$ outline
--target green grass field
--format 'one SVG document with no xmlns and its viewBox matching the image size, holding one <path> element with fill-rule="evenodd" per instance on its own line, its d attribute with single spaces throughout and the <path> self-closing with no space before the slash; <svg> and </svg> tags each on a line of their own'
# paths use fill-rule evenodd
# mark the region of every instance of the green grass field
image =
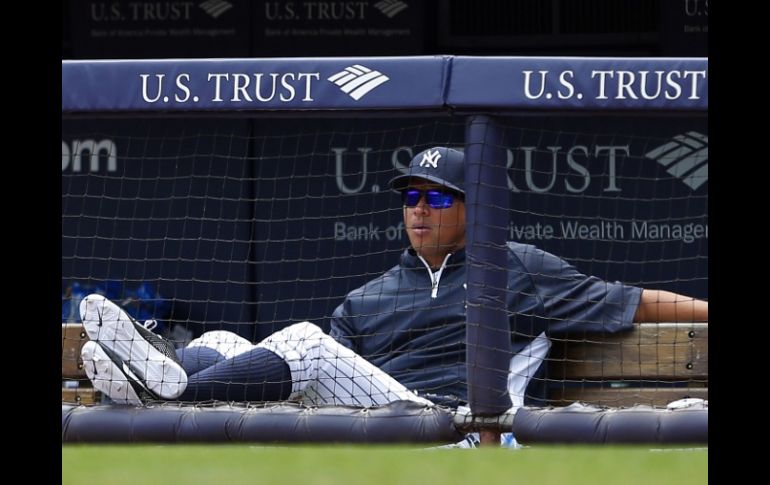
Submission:
<svg viewBox="0 0 770 485">
<path fill-rule="evenodd" d="M 67 445 L 62 447 L 62 484 L 134 485 L 155 484 L 171 485 L 196 484 L 233 485 L 237 484 L 334 485 L 363 484 L 467 485 L 476 484 L 552 484 L 619 485 L 706 484 L 708 480 L 707 447 L 622 446 L 533 446 L 522 449 L 426 450 L 416 446 L 283 446 L 227 445 Z"/>
</svg>

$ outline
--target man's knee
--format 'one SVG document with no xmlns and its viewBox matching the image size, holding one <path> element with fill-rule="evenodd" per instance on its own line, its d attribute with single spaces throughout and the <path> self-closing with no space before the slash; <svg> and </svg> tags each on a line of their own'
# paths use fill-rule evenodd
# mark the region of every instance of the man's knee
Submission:
<svg viewBox="0 0 770 485">
<path fill-rule="evenodd" d="M 257 346 L 266 348 L 276 353 L 287 360 L 303 358 L 309 355 L 314 355 L 317 349 L 324 346 L 323 343 L 333 341 L 330 336 L 326 335 L 318 326 L 310 322 L 306 321 L 290 325 L 274 333 L 262 341 Z"/>
<path fill-rule="evenodd" d="M 248 340 L 232 332 L 224 330 L 211 331 L 206 332 L 199 337 L 195 339 L 188 344 L 187 348 L 194 347 L 207 347 L 215 350 L 224 356 L 230 358 L 254 347 Z"/>
<path fill-rule="evenodd" d="M 299 335 L 313 336 L 319 334 L 324 334 L 320 327 L 313 323 L 308 321 L 304 321 L 290 325 L 291 326 L 286 327 L 291 333 Z"/>
<path fill-rule="evenodd" d="M 288 342 L 296 342 L 311 339 L 318 339 L 326 336 L 320 327 L 308 321 L 304 321 L 290 325 L 274 333 L 265 340 L 267 341 L 282 340 Z"/>
</svg>

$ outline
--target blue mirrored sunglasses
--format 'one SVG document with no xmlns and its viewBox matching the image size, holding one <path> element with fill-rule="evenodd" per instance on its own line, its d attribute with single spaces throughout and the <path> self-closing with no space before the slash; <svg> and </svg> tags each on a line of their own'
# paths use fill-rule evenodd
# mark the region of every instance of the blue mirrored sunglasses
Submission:
<svg viewBox="0 0 770 485">
<path fill-rule="evenodd" d="M 433 189 L 422 191 L 415 189 L 402 190 L 403 205 L 407 207 L 415 207 L 424 194 L 427 204 L 434 209 L 446 209 L 452 206 L 456 197 L 461 199 L 461 195 L 448 191 Z"/>
</svg>

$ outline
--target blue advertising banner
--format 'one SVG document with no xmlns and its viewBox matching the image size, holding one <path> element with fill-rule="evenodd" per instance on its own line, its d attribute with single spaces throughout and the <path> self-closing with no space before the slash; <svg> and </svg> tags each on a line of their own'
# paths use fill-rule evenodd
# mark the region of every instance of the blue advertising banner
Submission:
<svg viewBox="0 0 770 485">
<path fill-rule="evenodd" d="M 677 109 L 700 110 L 708 108 L 708 63 L 706 59 L 598 58 L 549 58 L 455 57 L 452 62 L 451 77 L 447 103 L 454 107 L 482 107 L 494 109 L 514 108 L 543 110 L 560 109 Z"/>
<path fill-rule="evenodd" d="M 408 58 L 326 58 L 193 60 L 93 61 L 62 61 L 62 112 L 101 110 L 111 111 L 260 110 L 389 109 L 407 106 L 414 109 L 439 108 L 443 106 L 446 61 L 440 57 L 412 57 Z"/>
<path fill-rule="evenodd" d="M 227 110 L 250 111 L 273 110 L 445 109 L 528 110 L 708 110 L 708 59 L 529 58 L 427 57 L 320 58 L 106 61 L 62 61 L 62 112 L 115 111 L 206 111 Z"/>
</svg>

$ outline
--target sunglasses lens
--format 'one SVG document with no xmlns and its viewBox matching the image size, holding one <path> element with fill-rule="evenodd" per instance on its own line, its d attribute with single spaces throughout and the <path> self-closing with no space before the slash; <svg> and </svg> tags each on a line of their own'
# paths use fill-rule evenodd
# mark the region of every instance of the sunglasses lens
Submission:
<svg viewBox="0 0 770 485">
<path fill-rule="evenodd" d="M 404 205 L 408 207 L 412 207 L 416 206 L 420 199 L 422 194 L 419 190 L 407 190 L 402 193 L 404 201 Z"/>
<path fill-rule="evenodd" d="M 431 190 L 426 192 L 426 198 L 427 202 L 431 208 L 438 209 L 444 209 L 449 208 L 452 206 L 454 198 L 453 194 L 439 191 Z"/>
<path fill-rule="evenodd" d="M 429 190 L 424 192 L 414 189 L 409 189 L 402 193 L 404 204 L 407 207 L 415 207 L 418 203 L 423 194 L 425 194 L 426 201 L 429 206 L 434 209 L 443 209 L 450 208 L 454 201 L 454 196 L 452 193 L 435 190 Z"/>
</svg>

